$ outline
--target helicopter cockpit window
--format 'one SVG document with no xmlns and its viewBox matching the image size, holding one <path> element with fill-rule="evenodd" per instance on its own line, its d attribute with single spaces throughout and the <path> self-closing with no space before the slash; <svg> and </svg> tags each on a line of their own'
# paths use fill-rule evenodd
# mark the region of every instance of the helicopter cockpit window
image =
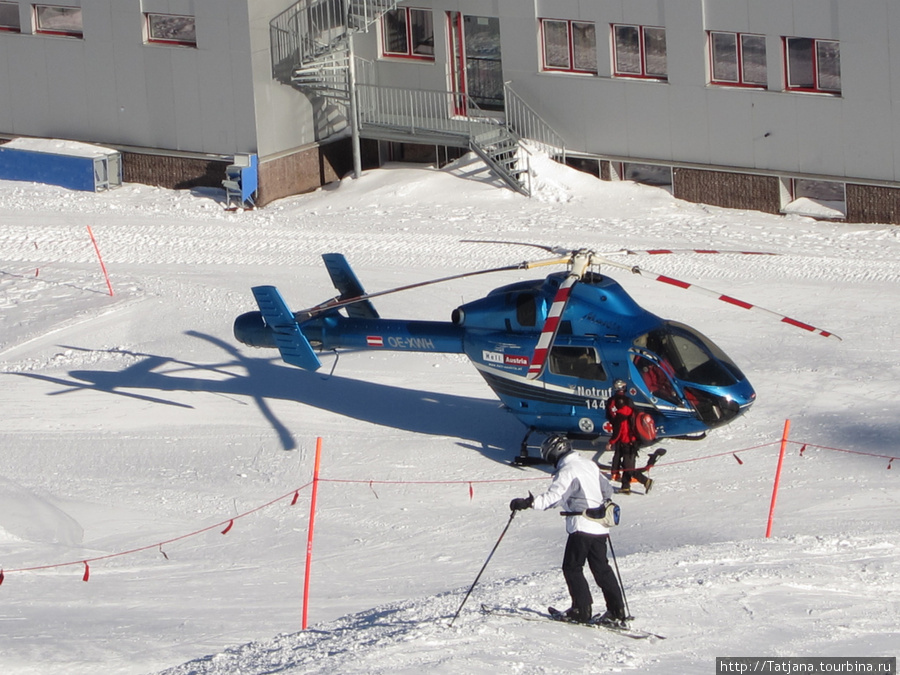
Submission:
<svg viewBox="0 0 900 675">
<path fill-rule="evenodd" d="M 660 365 L 682 381 L 712 386 L 726 386 L 734 384 L 745 377 L 725 353 L 707 338 L 688 326 L 674 322 L 666 322 L 665 328 L 654 330 L 635 340 L 635 344 L 652 352 L 658 357 Z"/>
<path fill-rule="evenodd" d="M 550 371 L 554 374 L 592 380 L 606 380 L 607 376 L 602 364 L 598 358 L 596 350 L 589 347 L 563 346 L 555 346 L 549 351 L 548 364 Z"/>
<path fill-rule="evenodd" d="M 535 296 L 529 293 L 522 293 L 517 296 L 516 301 L 516 313 L 517 321 L 520 326 L 535 326 L 537 319 L 537 310 Z"/>
</svg>

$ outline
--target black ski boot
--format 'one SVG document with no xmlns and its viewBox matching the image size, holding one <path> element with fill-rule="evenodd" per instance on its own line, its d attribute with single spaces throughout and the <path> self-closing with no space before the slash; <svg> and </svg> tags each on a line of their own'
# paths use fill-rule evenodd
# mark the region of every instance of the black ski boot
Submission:
<svg viewBox="0 0 900 675">
<path fill-rule="evenodd" d="M 594 620 L 594 623 L 614 628 L 627 628 L 627 620 L 623 611 L 615 612 L 608 610 Z"/>
</svg>

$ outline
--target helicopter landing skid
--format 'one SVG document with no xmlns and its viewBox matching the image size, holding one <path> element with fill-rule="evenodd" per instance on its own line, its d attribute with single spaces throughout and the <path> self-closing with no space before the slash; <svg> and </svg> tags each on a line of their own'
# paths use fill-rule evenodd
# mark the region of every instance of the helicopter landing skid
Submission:
<svg viewBox="0 0 900 675">
<path fill-rule="evenodd" d="M 520 454 L 510 462 L 515 466 L 530 466 L 542 464 L 547 464 L 546 460 L 539 456 L 536 457 L 529 455 L 528 448 L 528 441 L 531 436 L 537 429 L 531 426 L 520 444 Z"/>
<path fill-rule="evenodd" d="M 521 455 L 514 458 L 511 463 L 515 466 L 531 466 L 548 464 L 547 461 L 540 457 L 535 457 L 527 455 Z"/>
</svg>

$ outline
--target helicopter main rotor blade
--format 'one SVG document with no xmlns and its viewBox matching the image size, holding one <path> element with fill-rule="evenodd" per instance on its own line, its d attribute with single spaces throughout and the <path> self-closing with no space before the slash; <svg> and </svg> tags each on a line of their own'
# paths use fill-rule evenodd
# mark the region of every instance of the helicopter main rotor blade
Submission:
<svg viewBox="0 0 900 675">
<path fill-rule="evenodd" d="M 571 266 L 571 270 L 560 285 L 555 295 L 540 335 L 526 375 L 527 379 L 535 379 L 541 375 L 545 367 L 547 357 L 556 339 L 561 319 L 570 298 L 572 289 L 577 282 L 582 279 L 593 259 L 593 254 L 586 251 L 580 251 L 570 255 L 566 260 Z"/>
<path fill-rule="evenodd" d="M 701 249 L 653 249 L 643 250 L 621 249 L 615 253 L 631 255 L 643 254 L 652 255 L 658 255 L 684 253 L 711 254 L 726 254 L 749 255 L 769 255 L 776 256 L 781 254 L 771 252 L 759 251 L 723 250 Z"/>
<path fill-rule="evenodd" d="M 527 242 L 496 240 L 460 240 L 461 243 L 479 243 L 492 244 L 511 245 L 531 247 L 546 251 L 558 255 L 565 255 L 570 257 L 573 253 L 572 250 L 560 247 L 556 247 Z"/>
<path fill-rule="evenodd" d="M 348 298 L 335 298 L 310 308 L 295 313 L 299 320 L 307 320 L 323 313 L 381 296 L 465 278 L 481 275 L 507 271 L 525 270 L 543 266 L 566 263 L 570 259 L 566 257 L 535 261 L 525 261 L 517 264 L 468 272 L 420 282 Z"/>
<path fill-rule="evenodd" d="M 648 271 L 636 266 L 629 266 L 610 259 L 603 259 L 595 255 L 592 259 L 593 265 L 601 262 L 630 271 L 643 277 L 662 282 L 679 288 L 693 290 L 740 308 L 753 310 L 765 313 L 775 317 L 781 322 L 791 325 L 824 337 L 832 337 L 842 341 L 841 337 L 833 333 L 779 313 L 718 292 L 704 287 L 667 276 Z"/>
<path fill-rule="evenodd" d="M 556 337 L 559 327 L 561 317 L 569 300 L 572 288 L 579 279 L 577 274 L 569 274 L 557 290 L 541 332 L 526 375 L 527 379 L 536 379 L 543 371 L 547 357 Z"/>
</svg>

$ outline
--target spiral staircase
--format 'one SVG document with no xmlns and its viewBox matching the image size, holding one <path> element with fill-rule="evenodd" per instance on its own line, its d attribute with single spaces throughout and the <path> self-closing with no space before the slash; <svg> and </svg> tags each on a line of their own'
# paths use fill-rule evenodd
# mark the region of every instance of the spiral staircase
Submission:
<svg viewBox="0 0 900 675">
<path fill-rule="evenodd" d="M 343 132 L 350 124 L 353 107 L 351 100 L 355 94 L 358 131 L 361 138 L 386 141 L 437 145 L 468 149 L 478 155 L 498 178 L 511 188 L 525 195 L 530 194 L 528 168 L 529 148 L 536 148 L 556 158 L 565 156 L 563 140 L 507 85 L 504 92 L 505 108 L 502 118 L 485 114 L 465 93 L 377 86 L 374 75 L 374 64 L 353 56 L 352 34 L 371 30 L 384 13 L 396 9 L 400 3 L 395 0 L 300 0 L 269 22 L 273 78 L 307 95 L 315 106 L 317 135 L 321 139 Z"/>
</svg>

